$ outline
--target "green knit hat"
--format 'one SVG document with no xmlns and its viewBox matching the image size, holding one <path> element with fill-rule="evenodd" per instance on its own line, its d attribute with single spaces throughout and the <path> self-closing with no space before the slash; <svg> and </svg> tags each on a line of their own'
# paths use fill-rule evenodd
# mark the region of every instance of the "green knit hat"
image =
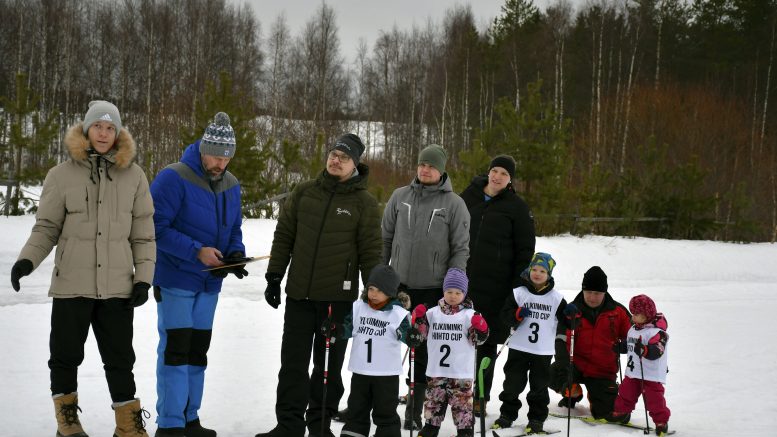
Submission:
<svg viewBox="0 0 777 437">
<path fill-rule="evenodd" d="M 427 164 L 437 169 L 441 174 L 445 173 L 445 167 L 447 159 L 447 154 L 441 146 L 434 144 L 432 144 L 423 149 L 419 154 L 418 164 Z"/>
</svg>

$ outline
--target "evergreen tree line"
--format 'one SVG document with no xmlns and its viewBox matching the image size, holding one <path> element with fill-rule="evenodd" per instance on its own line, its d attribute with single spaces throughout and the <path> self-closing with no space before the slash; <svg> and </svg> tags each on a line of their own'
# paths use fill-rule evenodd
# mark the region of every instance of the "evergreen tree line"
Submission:
<svg viewBox="0 0 777 437">
<path fill-rule="evenodd" d="M 544 234 L 571 232 L 740 241 L 775 241 L 777 237 L 777 200 L 774 93 L 773 66 L 777 12 L 776 0 L 592 0 L 575 9 L 567 0 L 559 0 L 542 11 L 529 0 L 505 0 L 502 11 L 486 29 L 479 29 L 468 6 L 454 6 L 418 26 L 382 30 L 375 41 L 361 41 L 353 60 L 342 54 L 334 9 L 324 2 L 311 11 L 308 22 L 293 33 L 282 14 L 263 23 L 247 5 L 218 0 L 0 0 L 0 179 L 39 183 L 49 167 L 67 158 L 60 143 L 66 128 L 79 120 L 90 100 L 101 98 L 115 102 L 139 145 L 139 162 L 151 179 L 164 166 L 179 159 L 184 146 L 200 136 L 215 111 L 229 112 L 238 135 L 238 154 L 230 167 L 243 182 L 248 216 L 268 216 L 273 208 L 260 202 L 321 171 L 325 146 L 346 130 L 359 134 L 367 144 L 372 192 L 382 201 L 413 176 L 418 151 L 430 142 L 442 145 L 450 154 L 448 169 L 459 192 L 475 174 L 484 174 L 491 156 L 506 152 L 517 159 L 516 188 L 534 210 L 539 231 Z M 18 213 L 30 206 L 17 189 L 8 201 Z"/>
</svg>

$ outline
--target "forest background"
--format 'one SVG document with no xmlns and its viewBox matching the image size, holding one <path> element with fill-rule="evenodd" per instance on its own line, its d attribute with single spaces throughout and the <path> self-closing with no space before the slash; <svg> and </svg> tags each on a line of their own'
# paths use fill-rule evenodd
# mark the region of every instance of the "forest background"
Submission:
<svg viewBox="0 0 777 437">
<path fill-rule="evenodd" d="M 12 215 L 35 211 L 35 198 L 23 187 L 41 183 L 48 169 L 68 158 L 61 141 L 67 128 L 81 119 L 90 99 L 114 101 L 139 146 L 138 162 L 151 180 L 161 168 L 179 159 L 184 147 L 198 138 L 216 111 L 228 112 L 238 135 L 238 154 L 229 167 L 242 181 L 246 217 L 271 216 L 276 209 L 262 201 L 285 192 L 322 170 L 326 146 L 344 132 L 358 133 L 369 147 L 364 160 L 370 165 L 370 190 L 384 203 L 394 188 L 410 182 L 419 150 L 431 143 L 441 144 L 449 153 L 448 171 L 459 193 L 475 175 L 485 173 L 491 157 L 504 152 L 517 159 L 515 188 L 533 209 L 539 234 L 577 233 L 751 242 L 777 240 L 777 158 L 774 63 L 777 0 L 593 0 L 574 6 L 567 0 L 557 0 L 542 10 L 529 0 L 505 0 L 501 12 L 486 29 L 478 30 L 470 7 L 455 4 L 423 24 L 382 30 L 375 41 L 361 41 L 352 60 L 342 54 L 334 9 L 326 2 L 314 2 L 306 25 L 293 34 L 282 14 L 261 23 L 249 5 L 221 0 L 0 0 L 0 179 L 10 186 L 0 197 Z"/>
</svg>

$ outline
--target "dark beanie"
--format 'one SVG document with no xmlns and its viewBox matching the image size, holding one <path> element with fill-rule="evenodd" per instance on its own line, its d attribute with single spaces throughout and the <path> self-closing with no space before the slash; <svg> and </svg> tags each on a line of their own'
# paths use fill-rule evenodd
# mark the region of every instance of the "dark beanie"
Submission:
<svg viewBox="0 0 777 437">
<path fill-rule="evenodd" d="M 592 266 L 584 275 L 582 285 L 582 290 L 592 291 L 607 292 L 608 288 L 607 276 L 603 270 L 598 266 Z"/>
<path fill-rule="evenodd" d="M 367 286 L 374 286 L 389 297 L 396 297 L 398 292 L 398 288 L 400 284 L 400 279 L 398 275 L 391 266 L 382 264 L 377 264 L 371 271 L 367 282 Z"/>
<path fill-rule="evenodd" d="M 437 169 L 442 174 L 444 174 L 447 160 L 447 153 L 440 145 L 432 144 L 423 149 L 419 154 L 418 160 L 418 164 L 427 164 Z"/>
<path fill-rule="evenodd" d="M 355 165 L 359 165 L 360 159 L 365 149 L 365 146 L 362 141 L 356 134 L 349 133 L 339 137 L 335 144 L 330 150 L 339 150 L 349 155 L 353 160 Z"/>
<path fill-rule="evenodd" d="M 505 169 L 510 175 L 511 179 L 515 179 L 515 160 L 511 156 L 507 155 L 499 155 L 492 160 L 489 166 L 489 171 L 495 167 L 500 167 Z"/>
</svg>

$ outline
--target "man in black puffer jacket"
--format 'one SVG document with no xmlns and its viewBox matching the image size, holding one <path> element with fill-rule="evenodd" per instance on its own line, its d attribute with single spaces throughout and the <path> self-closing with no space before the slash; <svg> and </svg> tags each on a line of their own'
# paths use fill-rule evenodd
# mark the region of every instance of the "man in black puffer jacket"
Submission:
<svg viewBox="0 0 777 437">
<path fill-rule="evenodd" d="M 498 345 L 504 343 L 509 333 L 509 327 L 500 321 L 499 313 L 506 299 L 518 284 L 520 275 L 529 265 L 535 250 L 535 236 L 534 219 L 528 206 L 522 198 L 517 195 L 512 184 L 515 174 L 515 163 L 512 157 L 504 154 L 493 158 L 486 176 L 476 176 L 461 195 L 467 206 L 471 219 L 467 273 L 469 277 L 469 295 L 475 307 L 485 318 L 491 331 L 488 340 L 478 347 L 477 359 L 479 363 L 485 357 L 496 358 Z M 484 372 L 484 401 L 489 401 L 494 371 L 493 364 Z M 475 415 L 480 415 L 479 402 L 475 402 Z"/>
<path fill-rule="evenodd" d="M 372 268 L 380 262 L 382 244 L 379 212 L 376 199 L 367 191 L 368 166 L 358 163 L 365 147 L 357 135 L 346 134 L 338 139 L 328 152 L 326 168 L 316 179 L 299 184 L 286 201 L 276 226 L 266 278 L 268 285 L 264 296 L 273 309 L 280 305 L 281 281 L 288 267 L 283 335 L 276 405 L 277 426 L 273 430 L 256 436 L 283 437 L 303 437 L 307 426 L 310 436 L 320 436 L 323 419 L 324 437 L 332 436 L 329 425 L 344 391 L 340 373 L 348 341 L 333 341 L 330 346 L 325 418 L 320 416 L 322 410 L 325 336 L 321 325 L 339 327 L 350 310 L 360 288 L 359 271 L 365 284 Z M 312 347 L 314 365 L 312 375 L 307 374 Z"/>
</svg>

